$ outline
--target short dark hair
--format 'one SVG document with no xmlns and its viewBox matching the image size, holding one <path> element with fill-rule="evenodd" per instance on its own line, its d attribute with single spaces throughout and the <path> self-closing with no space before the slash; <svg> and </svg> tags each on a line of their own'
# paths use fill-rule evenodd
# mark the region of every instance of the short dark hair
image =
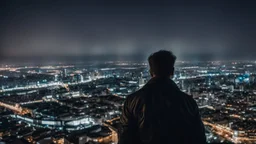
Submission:
<svg viewBox="0 0 256 144">
<path fill-rule="evenodd" d="M 171 51 L 161 50 L 159 51 L 154 53 L 149 56 L 148 59 L 149 64 L 151 73 L 152 73 L 157 76 L 162 77 L 167 77 L 173 74 L 174 66 L 175 60 L 176 62 L 176 57 Z"/>
</svg>

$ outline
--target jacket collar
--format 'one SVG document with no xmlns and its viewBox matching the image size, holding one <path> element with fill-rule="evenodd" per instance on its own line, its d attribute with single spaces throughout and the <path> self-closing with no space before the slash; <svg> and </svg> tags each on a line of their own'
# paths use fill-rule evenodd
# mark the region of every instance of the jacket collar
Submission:
<svg viewBox="0 0 256 144">
<path fill-rule="evenodd" d="M 148 81 L 146 85 L 150 85 L 156 83 L 160 83 L 158 84 L 163 83 L 170 85 L 172 88 L 179 90 L 180 90 L 176 84 L 172 79 L 168 78 L 156 77 L 151 78 L 149 81 Z"/>
</svg>

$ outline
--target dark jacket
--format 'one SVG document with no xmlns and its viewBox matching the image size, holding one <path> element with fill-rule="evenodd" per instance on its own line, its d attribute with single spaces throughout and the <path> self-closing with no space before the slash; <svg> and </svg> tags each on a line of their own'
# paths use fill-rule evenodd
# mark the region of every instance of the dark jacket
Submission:
<svg viewBox="0 0 256 144">
<path fill-rule="evenodd" d="M 138 91 L 128 96 L 124 104 L 123 111 L 122 115 L 120 119 L 121 121 L 122 127 L 119 132 L 119 144 L 199 144 L 206 143 L 205 130 L 202 122 L 200 116 L 197 104 L 192 97 L 182 92 L 177 86 L 171 79 L 163 78 L 152 78 L 145 86 Z"/>
</svg>

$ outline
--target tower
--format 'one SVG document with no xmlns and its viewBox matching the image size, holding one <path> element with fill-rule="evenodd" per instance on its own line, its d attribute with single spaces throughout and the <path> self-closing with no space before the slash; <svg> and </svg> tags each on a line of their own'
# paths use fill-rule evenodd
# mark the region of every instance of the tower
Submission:
<svg viewBox="0 0 256 144">
<path fill-rule="evenodd" d="M 57 82 L 58 81 L 58 77 L 57 73 L 54 77 L 54 81 Z"/>
<path fill-rule="evenodd" d="M 184 89 L 184 80 L 182 80 L 181 83 L 181 89 Z"/>
<path fill-rule="evenodd" d="M 65 78 L 67 75 L 67 69 L 64 69 L 63 72 Z"/>
<path fill-rule="evenodd" d="M 142 87 L 145 83 L 144 84 L 144 79 L 143 78 L 139 78 L 139 86 Z"/>
<path fill-rule="evenodd" d="M 80 76 L 80 81 L 83 82 L 84 80 L 83 76 L 81 74 Z"/>
<path fill-rule="evenodd" d="M 230 91 L 233 92 L 234 92 L 234 85 L 231 85 L 230 87 Z"/>
<path fill-rule="evenodd" d="M 141 87 L 145 84 L 144 82 L 143 75 L 143 74 L 142 71 L 139 79 L 139 87 Z"/>
</svg>

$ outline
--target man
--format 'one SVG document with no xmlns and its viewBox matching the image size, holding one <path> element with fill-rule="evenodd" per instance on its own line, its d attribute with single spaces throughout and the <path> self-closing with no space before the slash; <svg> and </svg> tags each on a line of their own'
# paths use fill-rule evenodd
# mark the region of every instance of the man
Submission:
<svg viewBox="0 0 256 144">
<path fill-rule="evenodd" d="M 122 126 L 119 133 L 119 144 L 199 144 L 206 143 L 205 130 L 199 114 L 198 106 L 192 97 L 182 92 L 171 79 L 174 73 L 174 65 L 176 58 L 170 51 L 161 50 L 149 56 L 148 60 L 150 68 L 150 73 L 152 77 L 146 85 L 138 91 L 128 96 L 125 103 L 124 103 L 122 115 L 120 119 Z"/>
</svg>

